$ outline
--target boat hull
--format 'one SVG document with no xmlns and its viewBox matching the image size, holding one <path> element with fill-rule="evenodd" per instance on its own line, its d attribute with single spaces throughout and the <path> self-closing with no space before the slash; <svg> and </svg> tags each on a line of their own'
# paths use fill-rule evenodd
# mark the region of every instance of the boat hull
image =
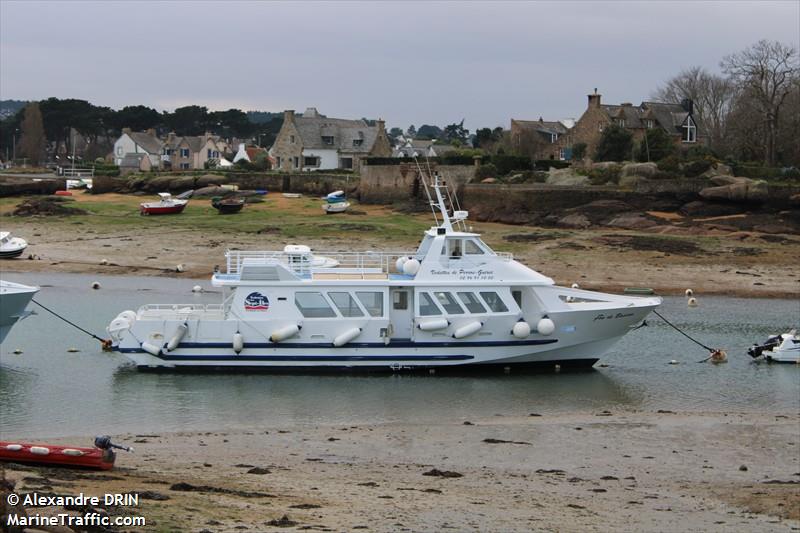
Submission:
<svg viewBox="0 0 800 533">
<path fill-rule="evenodd" d="M 62 466 L 98 470 L 110 470 L 114 467 L 115 455 L 112 450 L 103 450 L 94 448 L 55 446 L 46 444 L 36 444 L 4 441 L 0 441 L 0 461 L 8 462 L 54 466 Z"/>
<path fill-rule="evenodd" d="M 27 247 L 21 247 L 23 248 L 8 250 L 0 250 L 0 259 L 5 259 L 19 257 L 24 251 Z"/>
<path fill-rule="evenodd" d="M 2 343 L 14 324 L 19 320 L 28 314 L 25 310 L 28 304 L 39 289 L 35 287 L 28 287 L 23 285 L 2 281 L 2 286 L 0 286 L 0 343 Z"/>
<path fill-rule="evenodd" d="M 178 214 L 182 213 L 185 208 L 187 204 L 183 203 L 178 205 L 162 207 L 164 206 L 149 206 L 144 204 L 140 206 L 140 213 L 143 215 L 159 215 Z"/>
</svg>

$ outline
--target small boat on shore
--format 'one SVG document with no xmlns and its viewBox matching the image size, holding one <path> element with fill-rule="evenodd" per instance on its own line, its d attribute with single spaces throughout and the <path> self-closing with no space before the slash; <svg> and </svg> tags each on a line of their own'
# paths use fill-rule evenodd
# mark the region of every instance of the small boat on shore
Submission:
<svg viewBox="0 0 800 533">
<path fill-rule="evenodd" d="M 34 287 L 2 280 L 0 280 L 0 343 L 2 343 L 14 324 L 21 319 L 31 314 L 25 311 L 28 304 L 39 289 L 38 287 Z"/>
<path fill-rule="evenodd" d="M 760 345 L 756 344 L 748 349 L 748 353 L 755 361 L 764 360 L 768 362 L 800 364 L 800 338 L 797 334 L 797 330 L 793 329 L 787 333 L 770 336 L 765 343 Z"/>
<path fill-rule="evenodd" d="M 161 201 L 155 202 L 145 202 L 140 204 L 140 214 L 145 215 L 155 215 L 178 214 L 182 212 L 188 203 L 188 199 L 173 198 L 170 193 L 158 193 Z"/>
<path fill-rule="evenodd" d="M 218 210 L 219 214 L 233 214 L 241 211 L 245 204 L 245 198 L 240 196 L 236 196 L 234 197 L 216 197 L 212 198 L 211 205 Z"/>
<path fill-rule="evenodd" d="M 24 251 L 28 244 L 24 239 L 12 236 L 10 232 L 0 232 L 0 258 L 12 258 L 20 256 Z"/>
<path fill-rule="evenodd" d="M 324 197 L 326 203 L 322 205 L 322 209 L 328 214 L 332 214 L 345 212 L 349 208 L 350 204 L 346 199 L 344 191 L 340 190 L 331 193 Z"/>
<path fill-rule="evenodd" d="M 113 448 L 132 451 L 132 448 L 114 445 L 108 436 L 95 437 L 94 447 L 71 447 L 34 443 L 28 443 L 8 441 L 0 441 L 0 461 L 8 462 L 57 466 L 73 467 L 98 470 L 109 470 L 113 468 L 116 457 Z"/>
</svg>

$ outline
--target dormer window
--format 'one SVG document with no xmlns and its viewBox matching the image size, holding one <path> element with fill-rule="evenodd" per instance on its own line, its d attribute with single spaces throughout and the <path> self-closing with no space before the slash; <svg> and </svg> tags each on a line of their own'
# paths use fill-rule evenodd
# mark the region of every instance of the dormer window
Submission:
<svg viewBox="0 0 800 533">
<path fill-rule="evenodd" d="M 550 136 L 550 141 L 551 143 L 555 143 L 558 139 L 558 134 L 556 133 L 551 133 Z"/>
<path fill-rule="evenodd" d="M 323 144 L 331 146 L 334 144 L 334 137 L 332 136 L 322 136 L 322 140 Z"/>
<path fill-rule="evenodd" d="M 696 126 L 691 116 L 688 116 L 686 121 L 683 126 L 684 133 L 683 136 L 683 142 L 688 143 L 696 143 Z"/>
<path fill-rule="evenodd" d="M 353 139 L 352 143 L 354 147 L 358 147 L 363 145 L 363 139 Z"/>
<path fill-rule="evenodd" d="M 620 119 L 622 118 L 616 120 L 617 124 L 617 125 L 622 128 L 626 127 L 625 126 L 625 119 Z"/>
<path fill-rule="evenodd" d="M 645 121 L 645 125 L 647 129 L 651 129 L 654 127 L 654 123 L 653 120 L 649 119 L 648 119 L 646 120 Z"/>
</svg>

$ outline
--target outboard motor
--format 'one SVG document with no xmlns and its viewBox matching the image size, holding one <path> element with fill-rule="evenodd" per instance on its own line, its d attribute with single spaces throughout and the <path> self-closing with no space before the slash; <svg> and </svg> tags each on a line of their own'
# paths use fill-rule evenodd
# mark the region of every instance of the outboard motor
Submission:
<svg viewBox="0 0 800 533">
<path fill-rule="evenodd" d="M 773 335 L 775 336 L 770 336 L 764 344 L 760 345 L 755 344 L 748 349 L 747 353 L 754 359 L 762 356 L 764 350 L 770 350 L 775 347 L 779 346 L 782 340 L 781 335 Z"/>
<path fill-rule="evenodd" d="M 103 450 L 120 449 L 128 452 L 132 452 L 134 451 L 132 447 L 127 447 L 115 444 L 111 440 L 110 436 L 105 435 L 101 436 L 96 436 L 94 442 L 95 447 Z"/>
</svg>

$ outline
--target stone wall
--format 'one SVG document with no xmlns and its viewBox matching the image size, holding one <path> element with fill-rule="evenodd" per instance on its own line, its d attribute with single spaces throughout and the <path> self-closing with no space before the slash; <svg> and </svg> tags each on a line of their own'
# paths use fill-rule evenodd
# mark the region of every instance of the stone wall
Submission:
<svg viewBox="0 0 800 533">
<path fill-rule="evenodd" d="M 424 189 L 416 165 L 412 162 L 395 165 L 364 165 L 361 169 L 361 179 L 359 189 L 360 201 L 364 203 L 385 204 L 401 201 L 416 200 L 426 201 Z M 447 182 L 452 192 L 456 190 L 460 198 L 465 184 L 473 180 L 475 175 L 475 167 L 467 165 L 447 165 L 431 164 L 431 170 L 439 172 Z"/>
</svg>

